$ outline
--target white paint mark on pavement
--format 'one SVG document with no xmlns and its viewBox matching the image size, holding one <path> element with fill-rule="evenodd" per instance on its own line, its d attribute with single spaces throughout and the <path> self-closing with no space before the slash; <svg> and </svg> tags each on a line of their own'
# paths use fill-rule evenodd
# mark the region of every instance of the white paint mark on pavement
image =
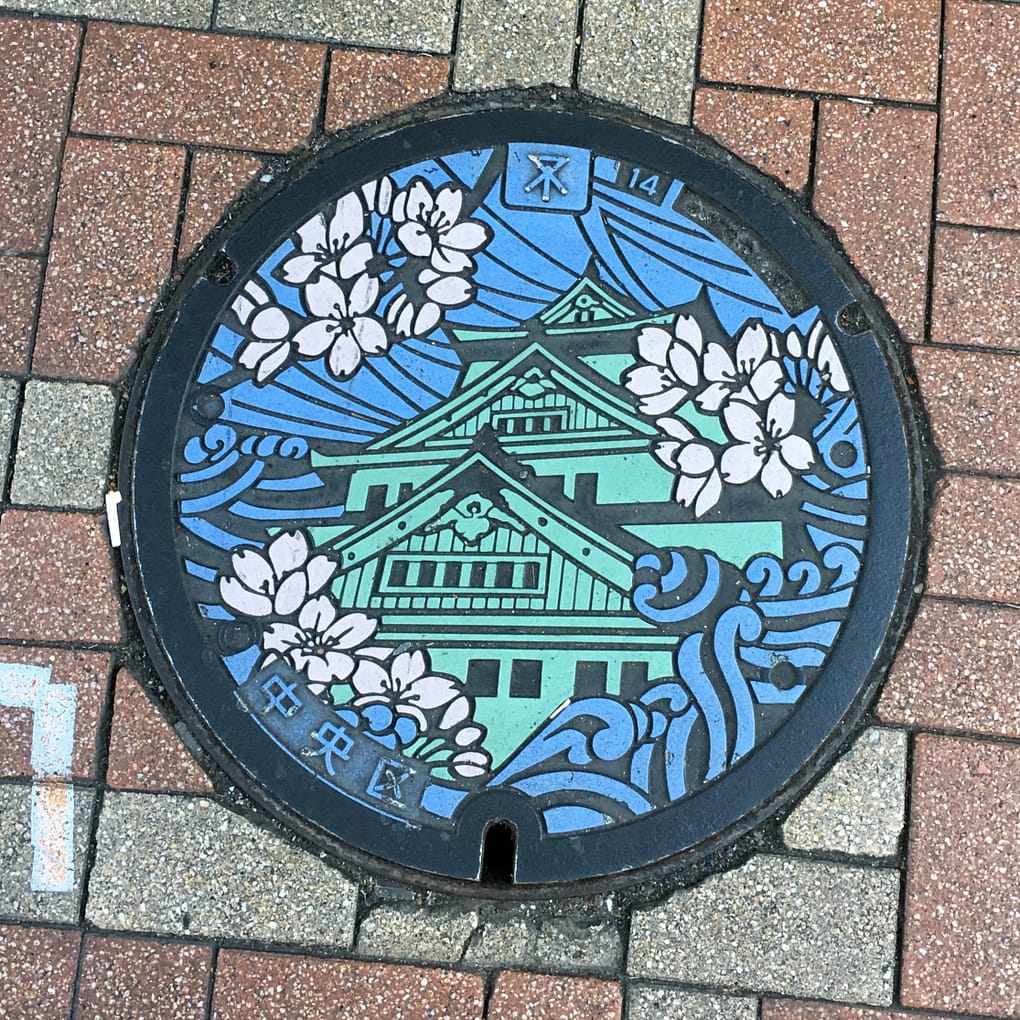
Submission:
<svg viewBox="0 0 1020 1020">
<path fill-rule="evenodd" d="M 31 836 L 33 847 L 32 890 L 37 891 L 66 892 L 73 888 L 74 873 L 73 844 L 74 799 L 72 786 L 65 781 L 70 774 L 76 713 L 77 691 L 73 684 L 50 684 L 50 668 L 29 665 L 0 663 L 0 706 L 30 710 L 33 716 L 31 761 L 34 775 L 31 806 Z"/>
</svg>

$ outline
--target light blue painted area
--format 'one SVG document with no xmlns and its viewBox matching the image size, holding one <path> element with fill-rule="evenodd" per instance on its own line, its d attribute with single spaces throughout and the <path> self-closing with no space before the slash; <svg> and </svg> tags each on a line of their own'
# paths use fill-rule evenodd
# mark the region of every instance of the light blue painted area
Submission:
<svg viewBox="0 0 1020 1020">
<path fill-rule="evenodd" d="M 186 572 L 191 575 L 201 580 L 210 582 L 214 582 L 217 576 L 216 571 L 209 567 L 186 558 L 184 562 Z"/>
<path fill-rule="evenodd" d="M 467 795 L 467 790 L 455 789 L 432 781 L 425 789 L 421 802 L 424 809 L 435 816 L 447 819 L 451 818 L 459 805 Z"/>
<path fill-rule="evenodd" d="M 444 157 L 438 162 L 449 172 L 450 177 L 469 189 L 474 187 L 489 161 L 491 157 L 493 150 L 489 148 L 475 152 L 467 151 Z"/>
<path fill-rule="evenodd" d="M 198 537 L 219 549 L 230 550 L 242 545 L 247 545 L 261 548 L 265 543 L 248 541 L 236 535 L 231 534 L 199 517 L 180 516 L 179 521 L 181 525 Z"/>
<path fill-rule="evenodd" d="M 198 609 L 201 616 L 207 619 L 217 621 L 229 621 L 235 618 L 231 613 L 222 606 L 213 604 L 203 604 L 199 603 Z"/>
<path fill-rule="evenodd" d="M 762 704 L 795 704 L 806 690 L 806 685 L 796 685 L 785 691 L 770 684 L 758 681 L 751 681 L 751 687 L 757 701 Z"/>
<path fill-rule="evenodd" d="M 239 685 L 244 684 L 255 670 L 259 661 L 261 653 L 257 646 L 253 646 L 243 651 L 229 656 L 223 656 L 223 661 L 235 682 Z"/>
<path fill-rule="evenodd" d="M 564 805 L 550 808 L 543 813 L 543 817 L 547 831 L 551 834 L 573 832 L 602 827 L 611 820 L 602 813 L 590 808 L 574 805 Z"/>
</svg>

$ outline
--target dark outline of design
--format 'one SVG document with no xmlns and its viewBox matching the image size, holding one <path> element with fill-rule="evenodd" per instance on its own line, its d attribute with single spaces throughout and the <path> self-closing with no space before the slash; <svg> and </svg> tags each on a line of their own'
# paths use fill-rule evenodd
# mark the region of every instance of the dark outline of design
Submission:
<svg viewBox="0 0 1020 1020">
<path fill-rule="evenodd" d="M 903 369 L 908 356 L 887 313 L 852 267 L 829 229 L 807 215 L 785 190 L 699 133 L 601 104 L 560 97 L 553 107 L 517 92 L 434 104 L 373 130 L 348 133 L 327 149 L 299 162 L 263 193 L 254 193 L 195 259 L 155 323 L 135 384 L 124 427 L 118 477 L 128 508 L 122 551 L 127 587 L 147 650 L 182 717 L 223 770 L 261 805 L 311 842 L 377 874 L 444 891 L 498 897 L 578 895 L 653 880 L 674 871 L 701 878 L 700 865 L 790 805 L 840 749 L 872 700 L 910 619 L 924 552 L 927 475 L 933 462 L 924 415 Z M 224 288 L 208 279 L 225 263 L 251 267 L 266 254 L 264 238 L 275 240 L 290 229 L 294 207 L 309 208 L 321 201 L 320 177 L 354 187 L 408 158 L 425 158 L 430 151 L 481 148 L 516 136 L 536 142 L 585 145 L 679 177 L 718 203 L 784 256 L 777 255 L 831 324 L 860 403 L 873 477 L 871 530 L 852 611 L 820 677 L 788 723 L 719 781 L 675 805 L 614 830 L 557 838 L 542 836 L 536 815 L 521 796 L 495 790 L 473 799 L 454 834 L 407 827 L 344 799 L 345 831 L 359 833 L 360 847 L 344 841 L 318 787 L 309 783 L 297 764 L 286 763 L 289 789 L 272 780 L 281 756 L 264 732 L 254 727 L 231 733 L 238 709 L 233 684 L 210 688 L 196 700 L 177 676 L 226 675 L 221 662 L 175 610 L 186 602 L 174 545 L 169 452 L 160 442 L 174 433 L 182 405 L 143 401 L 146 391 L 184 393 L 212 321 L 224 302 Z M 498 817 L 518 824 L 519 862 L 536 861 L 507 889 L 480 886 L 476 880 L 484 828 Z M 851 336 L 839 330 L 839 311 L 854 305 L 871 328 Z M 139 516 L 167 538 L 140 551 L 134 546 Z M 443 875 L 426 869 L 429 859 L 446 863 Z M 159 581 L 144 587 L 142 573 Z"/>
</svg>

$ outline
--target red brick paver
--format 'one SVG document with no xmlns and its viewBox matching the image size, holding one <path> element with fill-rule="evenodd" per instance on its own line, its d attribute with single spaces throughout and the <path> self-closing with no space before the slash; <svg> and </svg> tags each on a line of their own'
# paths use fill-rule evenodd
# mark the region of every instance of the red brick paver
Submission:
<svg viewBox="0 0 1020 1020">
<path fill-rule="evenodd" d="M 107 783 L 114 788 L 153 791 L 211 792 L 212 786 L 205 774 L 184 746 L 178 736 L 149 699 L 134 676 L 125 669 L 117 673 L 107 776 Z"/>
<path fill-rule="evenodd" d="M 814 207 L 819 215 L 836 230 L 858 269 L 869 279 L 908 340 L 923 340 L 930 230 L 930 218 L 936 118 L 928 111 L 823 101 L 820 110 Z"/>
<path fill-rule="evenodd" d="M 701 73 L 706 79 L 751 85 L 931 103 L 935 101 L 938 64 L 940 0 L 872 0 L 868 3 L 830 2 L 778 4 L 768 0 L 706 0 L 703 19 Z"/>
<path fill-rule="evenodd" d="M 984 601 L 999 601 L 1014 605 L 1020 602 L 1020 534 L 1016 526 L 1020 516 L 1020 483 L 980 477 L 950 476 L 941 484 L 932 515 L 932 536 L 928 554 L 929 568 L 927 585 L 930 593 Z"/>
<path fill-rule="evenodd" d="M 64 1020 L 70 1013 L 79 946 L 81 936 L 79 932 L 23 926 L 3 925 L 0 929 L 0 1016 L 7 1020 Z"/>
<path fill-rule="evenodd" d="M 702 88 L 695 94 L 694 121 L 697 127 L 716 138 L 720 143 L 794 190 L 801 190 L 807 185 L 809 178 L 815 104 L 812 100 L 775 95 L 706 88 Z"/>
<path fill-rule="evenodd" d="M 902 1001 L 909 1006 L 1020 1017 L 1020 822 L 1020 805 L 1015 794 L 1020 787 L 1020 747 L 925 735 L 919 736 L 915 752 L 902 978 Z"/>
<path fill-rule="evenodd" d="M 80 29 L 76 23 L 0 17 L 0 94 L 5 98 L 0 106 L 0 137 L 3 141 L 3 159 L 0 165 L 0 249 L 15 251 L 44 251 L 58 167 L 65 115 L 78 53 Z"/>
<path fill-rule="evenodd" d="M 326 130 L 335 130 L 391 112 L 440 94 L 448 89 L 451 63 L 445 58 L 420 55 L 392 54 L 337 50 L 332 52 L 325 122 Z"/>
<path fill-rule="evenodd" d="M 1020 262 L 1020 234 L 947 226 L 936 227 L 931 332 L 931 341 L 949 344 L 971 344 L 1002 348 L 1020 348 L 1020 335 L 1016 326 L 1020 320 L 1020 279 L 1016 273 Z"/>
<path fill-rule="evenodd" d="M 3 295 L 3 302 L 0 306 L 0 372 L 22 373 L 27 369 L 29 348 L 33 332 L 34 318 L 41 276 L 40 262 L 35 258 L 0 256 L 0 285 Z"/>
<path fill-rule="evenodd" d="M 245 149 L 289 150 L 304 141 L 312 130 L 319 107 L 325 47 L 304 44 L 130 26 L 93 23 L 86 38 L 72 124 L 75 131 L 126 136 L 140 139 L 228 146 Z"/>
<path fill-rule="evenodd" d="M 76 693 L 76 704 L 71 767 L 71 775 L 76 778 L 95 778 L 99 737 L 110 672 L 110 656 L 102 653 L 42 648 L 0 646 L 0 664 L 16 664 L 50 668 L 49 683 L 74 685 Z M 31 752 L 33 721 L 30 710 L 2 707 L 0 711 L 0 776 L 32 776 Z"/>
<path fill-rule="evenodd" d="M 762 1003 L 761 1020 L 936 1020 L 933 1014 L 908 1013 L 894 1010 L 882 1010 L 780 999 L 764 999 Z"/>
<path fill-rule="evenodd" d="M 597 979 L 541 975 L 506 971 L 498 976 L 492 994 L 487 1015 L 488 1020 L 619 1020 L 622 1008 L 622 989 L 617 983 Z"/>
<path fill-rule="evenodd" d="M 1020 359 L 1013 355 L 919 347 L 914 350 L 914 360 L 921 393 L 930 416 L 936 443 L 948 468 L 1012 475 L 1020 474 L 1020 411 L 1016 398 L 1020 385 Z"/>
<path fill-rule="evenodd" d="M 311 957 L 223 950 L 218 958 L 211 1020 L 289 1020 L 296 1015 L 313 1016 L 320 1020 L 434 1020 L 482 1020 L 483 988 L 480 975 L 414 967 L 319 959 Z"/>
<path fill-rule="evenodd" d="M 1001 735 L 1020 738 L 1020 677 L 1015 666 L 1020 659 L 1020 610 L 924 600 L 884 686 L 878 709 L 880 717 L 887 722 Z"/>
<path fill-rule="evenodd" d="M 947 5 L 943 85 L 944 107 L 941 130 L 941 156 L 938 195 L 938 216 L 947 220 L 985 226 L 1020 227 L 1020 9 L 1012 5 L 951 0 Z"/>
<path fill-rule="evenodd" d="M 179 249 L 180 258 L 187 257 L 222 217 L 225 209 L 257 173 L 262 164 L 261 158 L 237 153 L 214 151 L 200 151 L 193 156 L 185 215 Z"/>
<path fill-rule="evenodd" d="M 9 510 L 0 515 L 0 639 L 120 642 L 119 603 L 114 599 L 109 545 L 101 519 L 86 514 Z"/>
<path fill-rule="evenodd" d="M 160 943 L 152 940 L 116 938 L 88 935 L 82 947 L 82 962 L 77 992 L 75 1020 L 177 1020 L 205 1020 L 211 975 L 212 951 L 211 946 Z"/>
<path fill-rule="evenodd" d="M 33 366 L 37 373 L 77 379 L 115 381 L 129 361 L 170 268 L 184 166 L 184 151 L 178 148 L 72 138 L 67 145 L 56 214 L 53 244 L 46 274 Z"/>
</svg>

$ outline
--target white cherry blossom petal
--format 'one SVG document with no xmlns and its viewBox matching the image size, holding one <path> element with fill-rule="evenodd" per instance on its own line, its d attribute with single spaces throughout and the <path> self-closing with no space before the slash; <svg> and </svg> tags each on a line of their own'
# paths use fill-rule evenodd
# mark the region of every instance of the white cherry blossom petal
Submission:
<svg viewBox="0 0 1020 1020">
<path fill-rule="evenodd" d="M 650 416 L 663 415 L 673 410 L 686 401 L 687 396 L 684 390 L 677 388 L 673 388 L 658 394 L 653 394 L 640 398 L 638 406 L 641 412 Z"/>
<path fill-rule="evenodd" d="M 753 372 L 760 362 L 764 360 L 768 353 L 769 349 L 768 335 L 763 325 L 759 323 L 752 327 L 745 328 L 737 344 L 735 363 L 738 368 L 745 373 Z"/>
<path fill-rule="evenodd" d="M 297 611 L 303 604 L 308 594 L 307 577 L 303 571 L 296 571 L 285 578 L 280 584 L 274 599 L 274 610 L 278 615 L 287 616 Z"/>
<path fill-rule="evenodd" d="M 359 657 L 351 679 L 351 684 L 359 694 L 364 695 L 382 694 L 388 690 L 389 673 L 385 667 L 376 661 Z"/>
<path fill-rule="evenodd" d="M 329 247 L 332 252 L 348 248 L 352 242 L 360 237 L 364 230 L 364 211 L 360 200 L 356 193 L 350 191 L 338 200 L 335 212 L 329 223 L 328 232 Z"/>
<path fill-rule="evenodd" d="M 736 376 L 736 368 L 732 359 L 727 351 L 719 343 L 711 342 L 706 347 L 703 362 L 703 370 L 706 379 L 714 383 L 732 382 Z"/>
<path fill-rule="evenodd" d="M 413 328 L 414 334 L 419 337 L 425 336 L 433 330 L 439 322 L 441 315 L 440 307 L 433 302 L 426 302 L 418 311 L 414 319 Z"/>
<path fill-rule="evenodd" d="M 447 730 L 452 729 L 469 718 L 470 714 L 470 704 L 464 696 L 457 696 L 448 706 L 439 720 L 438 726 L 440 730 Z"/>
<path fill-rule="evenodd" d="M 219 590 L 224 603 L 236 611 L 244 615 L 254 617 L 264 617 L 270 615 L 273 610 L 273 601 L 267 596 L 254 591 L 246 587 L 235 577 L 221 577 L 219 583 Z"/>
<path fill-rule="evenodd" d="M 678 418 L 668 417 L 664 417 L 656 420 L 656 425 L 665 433 L 683 442 L 688 442 L 694 440 L 695 434 L 687 424 Z"/>
<path fill-rule="evenodd" d="M 243 549 L 232 554 L 231 563 L 235 576 L 247 587 L 253 591 L 271 594 L 275 591 L 275 578 L 271 563 L 265 556 L 253 549 Z"/>
<path fill-rule="evenodd" d="M 766 402 L 778 391 L 785 375 L 781 365 L 777 360 L 769 359 L 762 362 L 752 375 L 749 381 L 749 386 L 757 402 Z"/>
<path fill-rule="evenodd" d="M 703 444 L 691 443 L 684 447 L 677 459 L 677 465 L 684 474 L 691 475 L 705 475 L 715 468 L 715 457 L 712 450 Z"/>
<path fill-rule="evenodd" d="M 273 539 L 268 548 L 268 558 L 275 574 L 279 578 L 291 571 L 301 568 L 306 562 L 309 552 L 308 538 L 299 530 L 291 532 L 282 532 Z"/>
<path fill-rule="evenodd" d="M 638 352 L 643 360 L 651 364 L 664 368 L 666 364 L 667 353 L 673 339 L 666 330 L 656 327 L 645 326 L 640 332 L 637 339 Z"/>
<path fill-rule="evenodd" d="M 800 435 L 788 435 L 782 439 L 779 445 L 779 449 L 784 462 L 790 467 L 798 471 L 803 471 L 808 469 L 814 461 L 814 452 L 810 443 Z"/>
<path fill-rule="evenodd" d="M 695 397 L 695 402 L 701 409 L 712 413 L 717 412 L 726 400 L 733 394 L 732 387 L 720 382 L 713 382 Z"/>
<path fill-rule="evenodd" d="M 475 252 L 485 246 L 491 236 L 491 230 L 484 224 L 474 220 L 466 220 L 455 224 L 448 230 L 443 233 L 441 242 L 444 247 L 456 249 L 462 252 Z"/>
<path fill-rule="evenodd" d="M 289 258 L 280 265 L 280 274 L 287 283 L 294 285 L 301 285 L 305 283 L 316 273 L 320 271 L 322 263 L 320 257 L 312 254 L 302 253 Z"/>
<path fill-rule="evenodd" d="M 485 774 L 489 767 L 490 759 L 486 753 L 481 751 L 462 751 L 454 758 L 451 767 L 451 771 L 463 778 L 468 779 L 477 778 Z"/>
<path fill-rule="evenodd" d="M 482 729 L 476 725 L 468 725 L 460 728 L 454 735 L 454 743 L 460 747 L 467 747 L 481 740 L 484 735 Z"/>
<path fill-rule="evenodd" d="M 722 493 L 722 481 L 719 471 L 713 471 L 709 476 L 697 498 L 694 505 L 695 517 L 701 517 L 718 503 Z"/>
<path fill-rule="evenodd" d="M 316 319 L 307 323 L 292 337 L 292 342 L 303 357 L 310 358 L 320 357 L 333 343 L 336 333 L 336 323 L 328 319 Z"/>
<path fill-rule="evenodd" d="M 755 448 L 751 443 L 741 443 L 729 447 L 724 450 L 720 460 L 720 468 L 723 479 L 729 483 L 736 484 L 743 484 L 758 476 L 762 467 L 762 461 Z"/>
<path fill-rule="evenodd" d="M 438 225 L 447 226 L 456 223 L 462 213 L 463 191 L 448 184 L 442 187 L 435 196 L 434 205 L 435 210 L 439 213 L 441 218 Z"/>
<path fill-rule="evenodd" d="M 674 336 L 687 346 L 695 355 L 701 357 L 703 346 L 703 335 L 699 324 L 693 316 L 682 315 L 677 317 L 674 326 Z"/>
<path fill-rule="evenodd" d="M 339 274 L 342 279 L 350 279 L 365 271 L 373 255 L 372 245 L 366 241 L 353 246 L 342 255 L 339 261 Z"/>
<path fill-rule="evenodd" d="M 419 257 L 427 257 L 431 255 L 434 245 L 431 235 L 421 223 L 414 221 L 410 221 L 398 227 L 397 234 L 398 243 L 411 255 Z"/>
<path fill-rule="evenodd" d="M 308 601 L 302 608 L 298 618 L 299 625 L 306 630 L 321 635 L 325 638 L 329 629 L 336 619 L 337 611 L 332 601 L 324 594 Z"/>
<path fill-rule="evenodd" d="M 394 681 L 402 688 L 407 686 L 412 682 L 423 675 L 427 667 L 425 656 L 420 649 L 401 653 L 394 658 L 391 668 L 391 675 Z"/>
<path fill-rule="evenodd" d="M 297 627 L 291 624 L 276 622 L 265 629 L 262 640 L 263 647 L 267 649 L 285 653 L 291 649 L 301 645 L 303 638 L 302 631 Z"/>
<path fill-rule="evenodd" d="M 414 682 L 407 694 L 407 700 L 425 709 L 432 709 L 446 705 L 458 695 L 459 684 L 445 676 L 435 674 L 421 677 Z"/>
<path fill-rule="evenodd" d="M 355 670 L 355 662 L 353 658 L 345 653 L 334 650 L 330 650 L 322 656 L 314 655 L 309 657 L 307 668 L 307 676 L 310 681 L 327 684 L 348 679 Z"/>
<path fill-rule="evenodd" d="M 327 630 L 325 636 L 338 642 L 341 647 L 347 649 L 355 648 L 370 640 L 374 635 L 379 625 L 379 620 L 368 616 L 363 613 L 356 612 L 347 614 L 338 619 L 334 625 Z"/>
<path fill-rule="evenodd" d="M 693 505 L 698 495 L 705 485 L 705 480 L 698 477 L 680 475 L 677 479 L 673 495 L 674 501 L 682 507 L 689 507 Z"/>
<path fill-rule="evenodd" d="M 337 336 L 330 351 L 327 361 L 327 366 L 332 375 L 341 379 L 350 377 L 358 368 L 362 359 L 362 350 L 357 341 L 352 335 L 344 333 Z"/>
<path fill-rule="evenodd" d="M 372 318 L 360 317 L 355 318 L 353 332 L 358 345 L 366 354 L 378 354 L 384 352 L 388 346 L 388 338 L 386 332 L 381 323 Z"/>
<path fill-rule="evenodd" d="M 784 436 L 791 432 L 793 426 L 795 411 L 795 402 L 792 397 L 782 393 L 777 393 L 768 403 L 765 419 L 766 428 L 775 436 Z"/>
<path fill-rule="evenodd" d="M 762 423 L 756 411 L 747 404 L 730 402 L 723 409 L 723 418 L 727 429 L 733 438 L 744 443 L 760 442 L 762 438 Z"/>
<path fill-rule="evenodd" d="M 667 356 L 667 363 L 677 378 L 686 385 L 693 386 L 699 382 L 699 368 L 697 360 L 691 350 L 682 344 L 675 343 L 670 346 Z"/>
<path fill-rule="evenodd" d="M 446 307 L 456 307 L 462 305 L 470 300 L 472 295 L 472 287 L 466 280 L 455 276 L 440 277 L 440 278 L 426 287 L 426 294 L 429 299 L 439 305 Z"/>
<path fill-rule="evenodd" d="M 308 579 L 308 588 L 309 594 L 315 594 L 329 581 L 337 569 L 338 564 L 324 555 L 316 555 L 309 560 L 305 569 Z"/>
<path fill-rule="evenodd" d="M 680 443 L 673 441 L 660 441 L 655 446 L 653 452 L 657 459 L 661 461 L 666 467 L 672 470 L 676 468 L 677 464 L 677 457 L 682 447 Z"/>
<path fill-rule="evenodd" d="M 352 285 L 348 305 L 349 314 L 353 316 L 360 315 L 368 311 L 375 302 L 379 289 L 379 279 L 363 273 Z"/>
<path fill-rule="evenodd" d="M 323 251 L 327 245 L 327 227 L 324 214 L 320 212 L 297 228 L 296 232 L 298 236 L 301 251 L 310 254 Z"/>
<path fill-rule="evenodd" d="M 474 262 L 469 256 L 462 252 L 440 244 L 433 250 L 430 260 L 430 264 L 438 273 L 455 274 L 473 270 Z"/>
<path fill-rule="evenodd" d="M 624 383 L 629 390 L 637 395 L 642 396 L 661 393 L 671 388 L 671 381 L 663 369 L 654 365 L 641 365 L 628 371 L 624 377 Z"/>
<path fill-rule="evenodd" d="M 768 459 L 761 471 L 761 483 L 768 493 L 774 498 L 778 498 L 788 493 L 792 487 L 793 476 L 782 460 L 778 453 L 774 452 Z"/>
<path fill-rule="evenodd" d="M 279 342 L 265 341 L 250 341 L 242 349 L 238 356 L 239 363 L 244 367 L 255 371 L 257 381 L 261 383 L 267 380 L 286 363 L 291 351 L 291 343 L 284 341 Z"/>
<path fill-rule="evenodd" d="M 336 280 L 328 276 L 320 276 L 317 280 L 307 285 L 303 291 L 305 302 L 309 310 L 313 315 L 323 318 L 338 318 L 346 315 L 348 308 L 347 300 L 342 288 Z"/>
</svg>

